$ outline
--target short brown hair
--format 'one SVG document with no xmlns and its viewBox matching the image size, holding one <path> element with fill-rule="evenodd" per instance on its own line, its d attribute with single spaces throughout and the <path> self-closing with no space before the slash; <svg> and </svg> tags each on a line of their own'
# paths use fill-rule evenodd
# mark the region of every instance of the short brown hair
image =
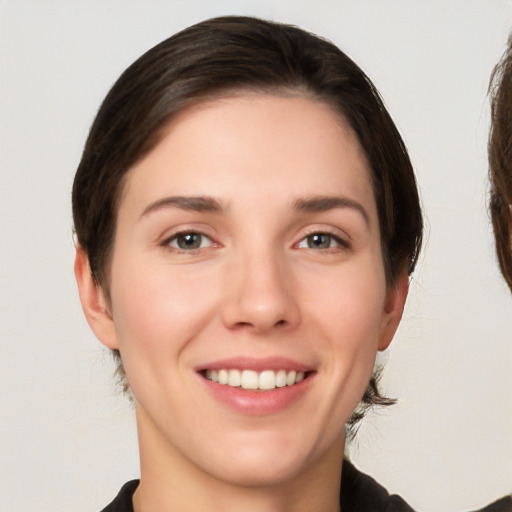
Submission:
<svg viewBox="0 0 512 512">
<path fill-rule="evenodd" d="M 501 60 L 495 68 L 492 75 L 490 84 L 491 106 L 491 127 L 488 146 L 489 158 L 489 175 L 490 183 L 489 206 L 494 233 L 497 256 L 501 271 L 511 291 L 512 291 L 512 39 L 510 39 L 508 46 Z"/>
<path fill-rule="evenodd" d="M 188 28 L 157 45 L 142 56 L 123 73 L 106 97 L 91 128 L 75 178 L 73 188 L 73 215 L 78 241 L 88 254 L 93 275 L 104 287 L 108 282 L 108 261 L 114 241 L 118 201 L 126 174 L 132 166 L 155 146 L 171 117 L 189 104 L 232 91 L 251 90 L 266 92 L 293 91 L 314 97 L 330 105 L 347 120 L 357 135 L 370 164 L 378 210 L 387 278 L 392 282 L 406 260 L 410 273 L 414 269 L 422 239 L 422 217 L 413 169 L 404 144 L 377 91 L 370 80 L 355 63 L 333 44 L 295 27 L 247 17 L 223 17 L 205 21 Z"/>
</svg>

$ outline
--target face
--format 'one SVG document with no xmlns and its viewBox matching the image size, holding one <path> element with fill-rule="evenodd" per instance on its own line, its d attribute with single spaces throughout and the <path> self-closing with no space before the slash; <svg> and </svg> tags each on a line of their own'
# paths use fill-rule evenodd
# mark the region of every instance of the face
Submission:
<svg viewBox="0 0 512 512">
<path fill-rule="evenodd" d="M 91 325 L 106 346 L 119 349 L 135 400 L 143 466 L 148 457 L 225 481 L 253 485 L 285 481 L 314 470 L 340 464 L 344 443 L 344 425 L 367 388 L 377 350 L 387 347 L 397 326 L 405 298 L 406 285 L 387 288 L 381 250 L 378 218 L 368 165 L 357 140 L 348 125 L 327 106 L 301 97 L 283 98 L 265 94 L 216 100 L 185 110 L 174 119 L 161 143 L 130 171 L 120 203 L 110 278 L 111 304 L 106 308 L 100 292 L 94 315 L 88 314 Z"/>
</svg>

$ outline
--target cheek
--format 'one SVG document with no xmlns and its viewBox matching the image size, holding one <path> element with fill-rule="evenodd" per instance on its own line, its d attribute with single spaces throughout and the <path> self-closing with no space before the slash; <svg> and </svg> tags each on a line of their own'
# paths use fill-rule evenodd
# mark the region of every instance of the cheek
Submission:
<svg viewBox="0 0 512 512">
<path fill-rule="evenodd" d="M 121 354 L 128 374 L 131 367 L 141 367 L 146 364 L 155 370 L 161 363 L 171 364 L 188 343 L 210 320 L 214 313 L 216 297 L 213 293 L 203 291 L 214 289 L 213 276 L 200 275 L 189 268 L 170 267 L 164 263 L 154 262 L 148 266 L 142 261 L 131 260 L 125 263 L 118 262 L 116 269 L 112 276 L 112 299 L 114 320 Z"/>
<path fill-rule="evenodd" d="M 353 268 L 348 272 L 341 273 L 337 278 L 326 279 L 322 282 L 317 281 L 313 288 L 313 295 L 308 304 L 315 325 L 321 327 L 322 337 L 326 342 L 326 348 L 331 354 L 329 361 L 330 375 L 342 387 L 350 380 L 356 389 L 360 387 L 363 393 L 373 368 L 381 329 L 386 292 L 385 278 L 378 265 L 363 265 L 359 268 Z"/>
<path fill-rule="evenodd" d="M 337 274 L 326 275 L 321 279 L 310 279 L 310 292 L 309 307 L 314 311 L 318 319 L 323 319 L 327 330 L 336 334 L 336 338 L 341 342 L 352 343 L 361 342 L 376 343 L 384 309 L 386 290 L 384 271 L 377 265 L 360 265 L 360 266 L 341 271 Z"/>
</svg>

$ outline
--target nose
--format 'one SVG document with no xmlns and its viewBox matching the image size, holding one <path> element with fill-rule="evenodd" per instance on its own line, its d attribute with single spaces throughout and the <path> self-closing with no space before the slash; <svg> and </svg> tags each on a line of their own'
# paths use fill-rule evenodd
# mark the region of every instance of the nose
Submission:
<svg viewBox="0 0 512 512">
<path fill-rule="evenodd" d="M 268 254 L 252 255 L 242 258 L 240 262 L 231 266 L 227 274 L 227 291 L 222 310 L 223 322 L 230 329 L 245 328 L 258 334 L 262 334 L 277 329 L 288 329 L 294 327 L 300 323 L 301 317 L 298 298 L 295 293 L 293 279 L 285 261 L 281 260 L 269 252 Z"/>
</svg>

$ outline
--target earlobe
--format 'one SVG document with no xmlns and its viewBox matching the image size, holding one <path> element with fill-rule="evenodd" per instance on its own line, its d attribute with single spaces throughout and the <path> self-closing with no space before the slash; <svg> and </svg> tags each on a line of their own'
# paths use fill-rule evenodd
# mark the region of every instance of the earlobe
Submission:
<svg viewBox="0 0 512 512">
<path fill-rule="evenodd" d="M 88 256 L 84 249 L 77 244 L 74 268 L 81 304 L 88 323 L 97 338 L 106 346 L 111 349 L 118 349 L 118 346 L 113 319 L 109 310 L 109 306 L 102 289 L 95 281 L 91 272 Z"/>
<path fill-rule="evenodd" d="M 390 344 L 395 334 L 401 319 L 408 292 L 409 282 L 409 277 L 405 271 L 398 276 L 396 280 L 389 288 L 387 292 L 383 313 L 380 335 L 379 339 L 378 348 L 381 351 L 385 350 Z"/>
</svg>

